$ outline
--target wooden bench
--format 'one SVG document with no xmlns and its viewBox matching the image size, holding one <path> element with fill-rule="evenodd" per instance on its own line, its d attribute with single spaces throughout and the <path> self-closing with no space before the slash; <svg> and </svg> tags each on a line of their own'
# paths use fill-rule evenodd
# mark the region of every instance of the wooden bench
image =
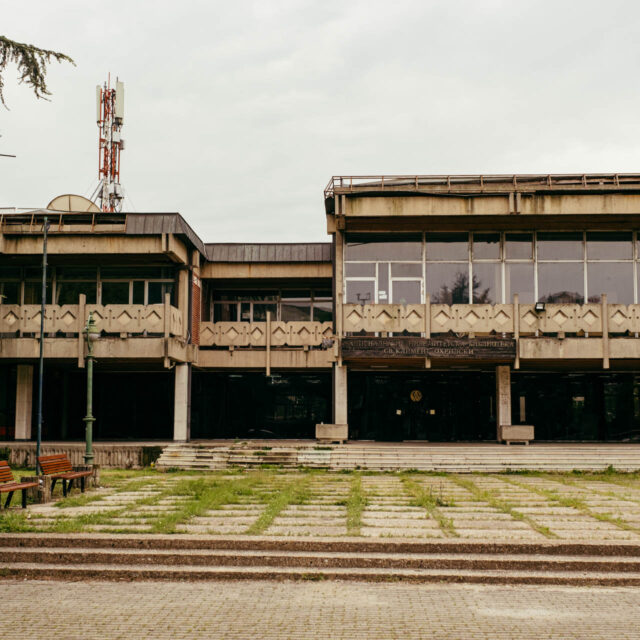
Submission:
<svg viewBox="0 0 640 640">
<path fill-rule="evenodd" d="M 16 482 L 13 477 L 10 467 L 7 461 L 0 461 L 0 493 L 8 493 L 4 508 L 8 508 L 11 502 L 14 492 L 20 490 L 22 491 L 22 508 L 26 508 L 26 501 L 27 497 L 26 493 L 26 489 L 39 486 L 37 480 L 33 482 Z"/>
<path fill-rule="evenodd" d="M 75 479 L 80 479 L 81 485 L 81 491 L 85 492 L 85 478 L 93 475 L 93 470 L 77 471 L 73 470 L 71 463 L 66 454 L 57 454 L 53 455 L 43 456 L 38 457 L 38 463 L 43 475 L 51 476 L 52 480 L 51 489 L 51 495 L 53 493 L 57 480 L 62 479 L 63 495 L 65 498 L 71 489 Z"/>
</svg>

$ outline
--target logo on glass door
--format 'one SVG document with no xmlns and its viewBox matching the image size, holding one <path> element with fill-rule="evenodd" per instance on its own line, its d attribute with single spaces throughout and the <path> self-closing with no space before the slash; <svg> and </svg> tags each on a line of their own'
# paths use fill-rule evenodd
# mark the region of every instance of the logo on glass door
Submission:
<svg viewBox="0 0 640 640">
<path fill-rule="evenodd" d="M 416 389 L 417 390 L 412 390 L 410 393 L 410 397 L 411 401 L 416 402 L 420 402 L 423 396 L 423 395 L 421 391 Z"/>
</svg>

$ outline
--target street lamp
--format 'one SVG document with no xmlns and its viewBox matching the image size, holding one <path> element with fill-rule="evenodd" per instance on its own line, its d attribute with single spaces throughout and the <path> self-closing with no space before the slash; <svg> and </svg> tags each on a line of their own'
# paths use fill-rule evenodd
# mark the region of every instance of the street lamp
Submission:
<svg viewBox="0 0 640 640">
<path fill-rule="evenodd" d="M 94 458 L 92 446 L 92 438 L 93 424 L 95 420 L 92 413 L 93 395 L 93 363 L 95 359 L 93 352 L 93 343 L 98 339 L 100 332 L 93 318 L 93 312 L 89 312 L 87 323 L 83 331 L 87 346 L 86 366 L 87 368 L 87 413 L 84 419 L 85 425 L 85 431 L 86 449 L 84 458 L 85 464 L 91 466 L 93 463 Z"/>
</svg>

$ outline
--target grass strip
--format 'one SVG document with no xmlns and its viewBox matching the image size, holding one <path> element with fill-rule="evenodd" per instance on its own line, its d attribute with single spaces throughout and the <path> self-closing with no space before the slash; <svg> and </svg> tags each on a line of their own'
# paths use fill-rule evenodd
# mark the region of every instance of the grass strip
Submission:
<svg viewBox="0 0 640 640">
<path fill-rule="evenodd" d="M 503 481 L 525 489 L 541 496 L 552 502 L 564 507 L 573 508 L 580 512 L 601 522 L 607 522 L 621 529 L 638 533 L 640 533 L 640 528 L 634 526 L 629 523 L 620 517 L 616 517 L 608 513 L 601 513 L 593 511 L 583 500 L 572 496 L 564 496 L 558 493 L 557 490 L 543 489 L 545 488 L 531 486 L 525 483 L 517 481 L 511 478 L 501 477 Z"/>
<path fill-rule="evenodd" d="M 437 521 L 440 528 L 445 535 L 449 537 L 460 537 L 455 529 L 452 518 L 448 518 L 440 511 L 439 507 L 449 505 L 439 496 L 434 495 L 431 488 L 427 489 L 416 481 L 409 475 L 401 475 L 400 478 L 404 489 L 412 498 L 412 505 L 426 509 L 429 515 Z"/>
<path fill-rule="evenodd" d="M 276 517 L 288 506 L 292 504 L 302 504 L 308 500 L 309 496 L 309 486 L 312 475 L 308 474 L 303 474 L 286 484 L 279 490 L 272 493 L 271 495 L 265 496 L 266 504 L 265 508 L 261 514 L 245 532 L 248 535 L 258 535 L 264 532 L 273 522 Z"/>
<path fill-rule="evenodd" d="M 472 495 L 475 500 L 486 503 L 493 508 L 511 516 L 515 520 L 525 522 L 534 530 L 548 538 L 556 539 L 560 537 L 547 527 L 539 524 L 531 517 L 519 511 L 510 503 L 498 497 L 495 492 L 482 489 L 469 478 L 463 478 L 457 475 L 451 475 L 450 479 L 463 488 L 467 489 Z"/>
<path fill-rule="evenodd" d="M 362 486 L 362 482 L 360 473 L 355 473 L 351 479 L 350 492 L 346 502 L 347 516 L 347 535 L 354 536 L 359 536 L 361 531 L 362 521 L 362 514 L 367 504 L 367 499 Z"/>
</svg>

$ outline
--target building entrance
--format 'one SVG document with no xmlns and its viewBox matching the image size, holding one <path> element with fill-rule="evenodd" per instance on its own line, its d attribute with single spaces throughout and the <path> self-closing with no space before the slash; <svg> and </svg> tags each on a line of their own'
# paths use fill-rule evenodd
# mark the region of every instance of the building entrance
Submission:
<svg viewBox="0 0 640 640">
<path fill-rule="evenodd" d="M 479 441 L 496 439 L 495 397 L 495 373 L 479 371 L 449 372 L 397 372 L 381 373 L 369 372 L 350 372 L 348 380 L 348 398 L 350 439 L 390 441 L 416 440 L 439 441 Z"/>
</svg>

